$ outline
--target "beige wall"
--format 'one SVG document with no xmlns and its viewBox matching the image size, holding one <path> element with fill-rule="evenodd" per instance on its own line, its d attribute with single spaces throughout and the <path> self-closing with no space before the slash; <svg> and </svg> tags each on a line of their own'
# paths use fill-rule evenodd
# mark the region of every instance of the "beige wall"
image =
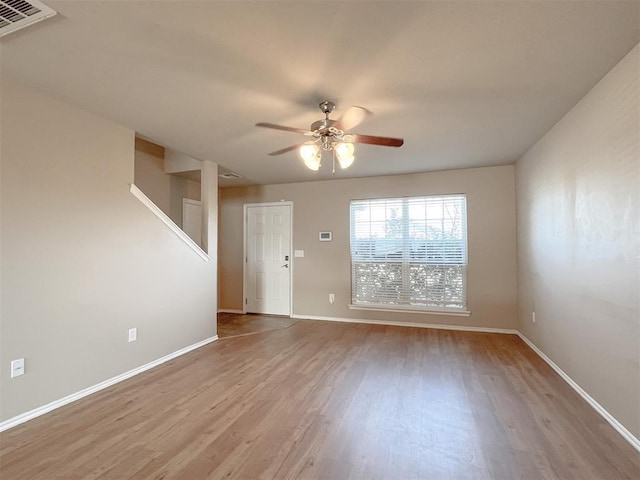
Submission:
<svg viewBox="0 0 640 480">
<path fill-rule="evenodd" d="M 201 183 L 175 175 L 169 175 L 164 172 L 164 158 L 165 152 L 164 148 L 142 139 L 135 138 L 135 159 L 134 182 L 138 188 L 178 225 L 182 228 L 182 219 L 183 197 L 195 200 L 201 200 Z"/>
<path fill-rule="evenodd" d="M 216 335 L 216 259 L 204 262 L 128 191 L 134 177 L 134 132 L 18 85 L 4 77 L 1 86 L 1 287 L 0 421 L 76 392 L 212 336 Z M 23 356 L 26 361 L 26 375 L 10 380 L 9 361 Z M 138 342 L 128 343 L 127 333 L 129 328 L 138 327 Z"/>
<path fill-rule="evenodd" d="M 640 437 L 640 122 L 640 47 L 636 46 L 617 66 L 517 163 L 519 278 L 519 329 L 635 436 Z M 535 309 L 536 323 L 531 320 Z"/>
<path fill-rule="evenodd" d="M 220 194 L 220 261 L 219 306 L 224 309 L 242 309 L 243 204 L 256 202 L 293 201 L 293 249 L 305 250 L 305 258 L 293 258 L 293 314 L 304 315 L 502 328 L 516 328 L 516 254 L 514 168 L 510 166 L 495 167 L 398 176 L 339 180 L 254 187 L 224 188 Z M 468 282 L 468 305 L 473 314 L 469 317 L 413 314 L 349 310 L 350 301 L 349 208 L 350 199 L 438 194 L 462 193 L 467 194 L 469 257 Z M 333 231 L 333 242 L 318 242 L 318 231 Z M 328 304 L 328 293 L 335 293 L 335 305 Z M 367 161 L 364 155 L 356 161 Z"/>
</svg>

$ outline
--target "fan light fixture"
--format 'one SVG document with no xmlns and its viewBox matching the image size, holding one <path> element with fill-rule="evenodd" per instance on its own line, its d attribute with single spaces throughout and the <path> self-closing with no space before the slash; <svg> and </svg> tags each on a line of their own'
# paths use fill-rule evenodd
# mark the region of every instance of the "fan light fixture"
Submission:
<svg viewBox="0 0 640 480">
<path fill-rule="evenodd" d="M 297 150 L 306 167 L 313 171 L 317 171 L 321 168 L 322 152 L 332 152 L 332 173 L 335 174 L 336 161 L 342 169 L 348 168 L 353 164 L 355 151 L 354 144 L 358 143 L 392 147 L 400 147 L 405 142 L 400 138 L 384 137 L 349 133 L 345 133 L 360 124 L 371 112 L 363 107 L 353 106 L 349 107 L 338 120 L 329 119 L 329 115 L 335 108 L 335 104 L 330 101 L 324 101 L 319 104 L 320 110 L 325 114 L 325 118 L 312 123 L 309 129 L 304 129 L 263 122 L 259 122 L 255 126 L 297 133 L 313 137 L 313 139 L 302 143 L 295 144 L 270 153 L 269 155 L 280 155 Z"/>
<path fill-rule="evenodd" d="M 342 169 L 345 169 L 352 165 L 354 158 L 354 147 L 353 143 L 340 142 L 335 145 L 334 150 L 340 165 Z"/>
<path fill-rule="evenodd" d="M 345 169 L 351 166 L 355 159 L 354 154 L 355 151 L 353 143 L 338 140 L 334 138 L 326 137 L 322 137 L 317 140 L 305 142 L 299 149 L 299 153 L 306 167 L 313 171 L 319 170 L 321 163 L 322 151 L 332 151 L 334 163 L 337 158 L 340 168 Z"/>
<path fill-rule="evenodd" d="M 319 169 L 321 160 L 321 152 L 320 148 L 315 141 L 310 141 L 304 143 L 300 148 L 299 153 L 305 164 L 310 170 L 316 171 Z"/>
</svg>

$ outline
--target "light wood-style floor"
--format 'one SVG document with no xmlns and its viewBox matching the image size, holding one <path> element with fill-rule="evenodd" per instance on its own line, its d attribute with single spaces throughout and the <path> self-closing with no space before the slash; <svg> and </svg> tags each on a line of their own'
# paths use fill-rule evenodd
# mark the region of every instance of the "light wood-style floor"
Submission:
<svg viewBox="0 0 640 480">
<path fill-rule="evenodd" d="M 0 479 L 177 479 L 186 480 L 234 478 L 239 479 L 604 479 L 640 479 L 640 455 L 516 336 L 312 321 L 301 321 L 273 330 L 224 338 L 99 393 L 0 434 Z"/>
<path fill-rule="evenodd" d="M 220 339 L 259 333 L 286 328 L 300 321 L 287 317 L 267 315 L 246 314 L 224 313 L 218 313 L 217 333 Z"/>
</svg>

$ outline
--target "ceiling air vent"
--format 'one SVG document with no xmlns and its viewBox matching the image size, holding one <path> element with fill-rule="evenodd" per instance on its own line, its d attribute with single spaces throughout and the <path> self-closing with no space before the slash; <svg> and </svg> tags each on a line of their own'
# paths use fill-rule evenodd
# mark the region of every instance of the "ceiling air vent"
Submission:
<svg viewBox="0 0 640 480">
<path fill-rule="evenodd" d="M 40 2 L 36 0 L 0 0 L 0 37 L 57 14 L 54 10 Z"/>
<path fill-rule="evenodd" d="M 219 177 L 227 179 L 233 179 L 242 178 L 240 175 L 232 172 L 227 172 L 229 173 L 223 173 L 219 174 Z"/>
</svg>

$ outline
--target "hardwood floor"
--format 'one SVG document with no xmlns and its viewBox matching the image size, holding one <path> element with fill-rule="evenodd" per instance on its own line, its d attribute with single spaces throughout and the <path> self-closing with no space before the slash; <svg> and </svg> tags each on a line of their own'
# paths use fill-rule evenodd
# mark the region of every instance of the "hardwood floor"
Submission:
<svg viewBox="0 0 640 480">
<path fill-rule="evenodd" d="M 219 338 L 226 338 L 245 335 L 259 333 L 286 328 L 300 321 L 288 317 L 248 314 L 220 313 L 218 315 L 217 331 Z"/>
<path fill-rule="evenodd" d="M 255 334 L 224 338 L 103 391 L 0 434 L 0 479 L 12 479 L 281 479 L 603 479 L 640 478 L 640 455 L 516 336 L 314 321 L 299 321 L 287 327 Z"/>
</svg>

